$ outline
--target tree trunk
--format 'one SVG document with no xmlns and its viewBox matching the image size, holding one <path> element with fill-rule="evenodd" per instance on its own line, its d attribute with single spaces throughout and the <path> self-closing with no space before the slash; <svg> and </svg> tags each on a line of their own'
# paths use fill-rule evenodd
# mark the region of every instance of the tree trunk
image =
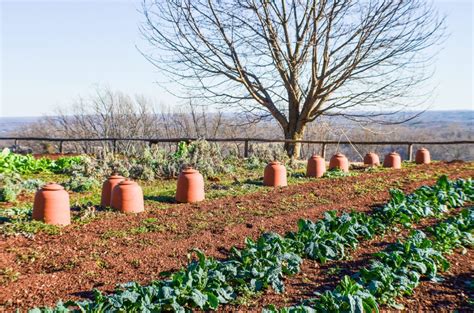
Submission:
<svg viewBox="0 0 474 313">
<path fill-rule="evenodd" d="M 284 148 L 290 158 L 295 159 L 296 159 L 300 158 L 301 150 L 301 143 L 285 143 Z M 304 135 L 304 133 L 306 126 L 303 126 L 299 129 L 292 129 L 286 130 L 284 131 L 285 139 L 298 140 L 302 140 Z"/>
</svg>

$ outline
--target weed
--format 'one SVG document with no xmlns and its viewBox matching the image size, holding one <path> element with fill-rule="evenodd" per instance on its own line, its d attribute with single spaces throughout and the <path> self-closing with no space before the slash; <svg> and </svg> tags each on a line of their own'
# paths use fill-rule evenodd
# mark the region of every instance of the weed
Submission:
<svg viewBox="0 0 474 313">
<path fill-rule="evenodd" d="M 105 269 L 109 268 L 110 265 L 109 264 L 105 259 L 99 257 L 99 258 L 96 259 L 96 266 L 101 269 Z"/>
<path fill-rule="evenodd" d="M 117 238 L 123 238 L 127 236 L 128 234 L 128 232 L 124 230 L 107 230 L 101 235 L 101 239 L 108 240 L 106 239 Z"/>
<path fill-rule="evenodd" d="M 1 269 L 0 270 L 0 284 L 4 285 L 15 281 L 20 277 L 20 273 L 9 267 Z"/>
<path fill-rule="evenodd" d="M 0 233 L 3 233 L 7 235 L 15 235 L 19 234 L 29 236 L 40 233 L 44 233 L 50 235 L 57 235 L 61 233 L 61 229 L 59 226 L 46 224 L 40 221 L 32 220 L 27 221 L 15 221 L 11 223 L 7 223 L 3 225 L 0 225 Z"/>
<path fill-rule="evenodd" d="M 44 255 L 40 252 L 36 250 L 30 249 L 24 253 L 18 252 L 16 252 L 17 260 L 21 263 L 34 263 L 36 260 L 45 258 L 44 257 Z"/>
<path fill-rule="evenodd" d="M 136 269 L 138 269 L 140 267 L 141 263 L 141 261 L 137 259 L 134 259 L 130 261 L 131 266 Z"/>
<path fill-rule="evenodd" d="M 155 218 L 148 218 L 141 221 L 139 226 L 133 227 L 126 230 L 109 230 L 105 232 L 101 235 L 101 239 L 105 240 L 113 238 L 123 238 L 135 235 L 153 232 L 163 232 L 168 229 L 163 225 L 157 224 L 158 220 Z"/>
<path fill-rule="evenodd" d="M 327 270 L 327 274 L 332 275 L 337 275 L 342 272 L 343 268 L 340 267 L 336 265 L 337 266 L 332 267 Z"/>
</svg>

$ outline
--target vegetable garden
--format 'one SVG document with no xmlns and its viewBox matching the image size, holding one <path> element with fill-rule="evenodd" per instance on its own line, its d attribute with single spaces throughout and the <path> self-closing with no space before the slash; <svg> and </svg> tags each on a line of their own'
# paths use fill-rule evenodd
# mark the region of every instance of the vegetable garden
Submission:
<svg viewBox="0 0 474 313">
<path fill-rule="evenodd" d="M 64 156 L 55 160 L 17 155 L 4 150 L 0 159 L 0 232 L 1 236 L 0 279 L 0 308 L 6 311 L 21 310 L 35 312 L 145 312 L 210 310 L 227 311 L 300 312 L 375 312 L 387 308 L 398 309 L 433 310 L 437 304 L 416 299 L 441 297 L 447 309 L 470 310 L 473 301 L 472 258 L 474 222 L 474 188 L 471 180 L 474 170 L 473 163 L 439 162 L 423 165 L 406 162 L 398 170 L 352 164 L 349 173 L 336 170 L 326 172 L 322 178 L 305 178 L 305 162 L 290 162 L 276 151 L 263 151 L 248 159 L 221 156 L 217 148 L 203 141 L 181 146 L 174 154 L 168 155 L 156 150 L 146 150 L 134 157 L 114 156 Z M 99 206 L 101 182 L 112 170 L 137 180 L 144 190 L 145 212 L 137 214 L 121 214 L 112 208 Z M 72 223 L 66 228 L 31 219 L 34 191 L 49 180 L 64 184 L 70 195 Z M 205 175 L 206 200 L 202 202 L 177 204 L 173 199 L 176 183 L 175 177 L 183 164 L 191 164 Z M 288 187 L 266 187 L 261 184 L 264 165 L 276 157 L 286 161 Z M 428 290 L 430 285 L 444 288 L 446 295 L 420 293 L 419 289 Z M 326 285 L 318 283 L 320 277 L 328 277 L 332 282 Z M 458 293 L 452 300 L 447 290 L 456 289 Z"/>
</svg>

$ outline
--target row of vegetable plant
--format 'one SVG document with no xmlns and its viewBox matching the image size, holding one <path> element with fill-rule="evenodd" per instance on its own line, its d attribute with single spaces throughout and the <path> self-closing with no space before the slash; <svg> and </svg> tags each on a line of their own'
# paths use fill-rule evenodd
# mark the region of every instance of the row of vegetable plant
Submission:
<svg viewBox="0 0 474 313">
<path fill-rule="evenodd" d="M 38 308 L 31 312 L 68 312 L 70 307 L 72 311 L 85 312 L 120 311 L 135 312 L 146 312 L 168 310 L 183 312 L 197 308 L 205 310 L 215 309 L 221 304 L 233 302 L 240 296 L 257 293 L 271 286 L 276 292 L 284 292 L 283 276 L 299 273 L 302 258 L 309 258 L 324 262 L 331 259 L 339 259 L 345 257 L 347 249 L 355 249 L 361 239 L 370 238 L 385 231 L 389 226 L 397 224 L 408 225 L 424 217 L 441 215 L 450 208 L 462 206 L 464 202 L 474 200 L 474 191 L 471 179 L 450 181 L 443 175 L 433 187 L 423 186 L 407 197 L 400 191 L 391 190 L 391 198 L 385 206 L 376 210 L 370 215 L 358 212 L 343 213 L 340 217 L 334 212 L 327 212 L 324 219 L 314 222 L 300 219 L 297 232 L 289 232 L 283 237 L 274 233 L 265 233 L 256 240 L 246 239 L 244 249 L 232 248 L 229 258 L 223 261 L 217 261 L 196 250 L 197 260 L 191 261 L 187 267 L 171 275 L 169 279 L 154 282 L 147 286 L 141 286 L 135 282 L 119 285 L 114 294 L 105 295 L 95 290 L 93 300 L 62 302 L 58 303 L 55 308 Z"/>
<path fill-rule="evenodd" d="M 8 174 L 12 173 L 21 174 L 28 174 L 44 172 L 57 173 L 62 173 L 67 169 L 77 164 L 80 164 L 83 160 L 83 156 L 75 156 L 61 157 L 56 160 L 54 160 L 45 157 L 37 159 L 31 155 L 24 155 L 11 152 L 8 148 L 4 148 L 0 154 L 0 173 L 4 173 Z"/>
<path fill-rule="evenodd" d="M 68 172 L 72 168 L 81 164 L 85 159 L 81 156 L 63 157 L 53 160 L 45 157 L 37 159 L 31 155 L 24 155 L 12 153 L 7 147 L 0 152 L 0 202 L 10 202 L 15 201 L 18 195 L 22 192 L 34 192 L 45 183 L 39 179 L 24 179 L 19 175 L 26 175 L 40 173 L 49 173 L 60 174 Z M 71 179 L 66 182 L 65 186 L 74 191 L 83 191 L 84 185 L 87 189 L 89 185 L 85 184 L 83 180 Z"/>
<path fill-rule="evenodd" d="M 340 312 L 378 312 L 380 304 L 387 304 L 398 309 L 403 309 L 403 305 L 397 303 L 396 299 L 401 296 L 412 295 L 414 290 L 419 284 L 422 278 L 426 278 L 436 282 L 442 279 L 437 274 L 446 270 L 451 266 L 443 254 L 450 253 L 455 249 L 460 248 L 464 250 L 468 247 L 474 247 L 474 208 L 467 208 L 456 216 L 440 223 L 435 227 L 428 230 L 431 240 L 423 231 L 413 231 L 408 239 L 391 245 L 384 251 L 374 254 L 375 258 L 371 262 L 370 266 L 363 268 L 352 277 L 345 276 L 334 290 L 320 294 L 319 298 L 307 300 L 301 305 L 277 309 L 271 306 L 263 310 L 267 313 Z"/>
</svg>

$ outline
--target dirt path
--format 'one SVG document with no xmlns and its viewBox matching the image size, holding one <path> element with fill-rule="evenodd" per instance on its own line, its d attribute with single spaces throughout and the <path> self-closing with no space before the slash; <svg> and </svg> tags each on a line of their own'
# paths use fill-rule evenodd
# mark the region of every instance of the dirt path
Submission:
<svg viewBox="0 0 474 313">
<path fill-rule="evenodd" d="M 0 269 L 8 269 L 10 276 L 4 274 L 0 290 L 0 308 L 6 311 L 40 305 L 51 305 L 60 299 L 67 299 L 88 296 L 93 287 L 110 292 L 117 283 L 136 281 L 145 284 L 159 277 L 160 272 L 176 269 L 186 264 L 186 253 L 193 247 L 201 249 L 208 255 L 223 258 L 231 246 L 241 246 L 245 237 L 257 237 L 262 231 L 275 231 L 282 234 L 295 229 L 297 220 L 301 218 L 318 219 L 326 210 L 344 210 L 353 209 L 361 211 L 370 210 L 372 205 L 383 203 L 388 199 L 388 188 L 397 187 L 409 192 L 424 184 L 432 184 L 440 174 L 448 174 L 452 178 L 474 176 L 473 163 L 436 163 L 429 166 L 421 166 L 386 172 L 361 174 L 357 176 L 334 179 L 321 179 L 267 192 L 207 201 L 197 204 L 172 204 L 165 210 L 151 210 L 137 216 L 126 216 L 114 213 L 104 213 L 103 217 L 88 224 L 66 227 L 60 236 L 39 235 L 32 239 L 21 237 L 0 238 Z"/>
</svg>

